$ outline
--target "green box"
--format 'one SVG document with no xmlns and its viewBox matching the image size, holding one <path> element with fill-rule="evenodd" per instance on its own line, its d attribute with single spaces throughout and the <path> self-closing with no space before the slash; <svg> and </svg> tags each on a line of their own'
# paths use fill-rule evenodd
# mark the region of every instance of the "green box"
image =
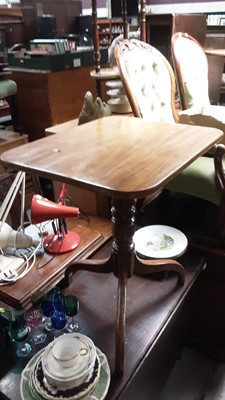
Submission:
<svg viewBox="0 0 225 400">
<path fill-rule="evenodd" d="M 80 52 L 76 52 L 72 53 L 68 52 L 63 54 L 56 54 L 34 55 L 27 57 L 17 57 L 12 53 L 8 53 L 8 62 L 9 66 L 30 69 L 43 70 L 47 70 L 53 72 L 80 67 L 82 64 L 82 55 Z"/>
<path fill-rule="evenodd" d="M 38 54 L 21 57 L 17 57 L 15 53 L 8 53 L 8 62 L 9 66 L 29 69 L 44 70 L 53 72 L 76 68 L 83 66 L 94 66 L 94 51 L 89 49 L 87 50 L 80 50 L 73 52 L 66 52 L 62 54 Z M 100 48 L 100 61 L 101 65 L 108 62 L 108 48 Z"/>
</svg>

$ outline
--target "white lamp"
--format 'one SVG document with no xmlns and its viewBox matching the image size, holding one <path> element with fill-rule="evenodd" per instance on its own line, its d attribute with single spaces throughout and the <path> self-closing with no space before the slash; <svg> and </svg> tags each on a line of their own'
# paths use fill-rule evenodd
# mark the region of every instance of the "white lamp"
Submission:
<svg viewBox="0 0 225 400">
<path fill-rule="evenodd" d="M 4 249 L 8 247 L 21 248 L 29 248 L 33 246 L 37 247 L 39 243 L 39 241 L 35 240 L 30 236 L 21 231 L 16 231 L 11 228 L 8 224 L 4 222 L 2 223 L 0 222 L 0 246 L 3 250 Z"/>
</svg>

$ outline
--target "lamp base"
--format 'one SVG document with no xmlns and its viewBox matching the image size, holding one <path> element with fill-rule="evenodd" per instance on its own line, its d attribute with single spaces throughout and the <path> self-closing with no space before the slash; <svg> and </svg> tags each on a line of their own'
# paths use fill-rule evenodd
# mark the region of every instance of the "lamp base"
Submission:
<svg viewBox="0 0 225 400">
<path fill-rule="evenodd" d="M 70 231 L 66 232 L 68 233 L 63 234 L 59 233 L 60 234 L 51 234 L 46 237 L 45 238 L 43 244 L 44 248 L 47 253 L 56 254 L 60 254 L 68 252 L 73 250 L 78 246 L 80 241 L 80 237 L 77 233 Z"/>
</svg>

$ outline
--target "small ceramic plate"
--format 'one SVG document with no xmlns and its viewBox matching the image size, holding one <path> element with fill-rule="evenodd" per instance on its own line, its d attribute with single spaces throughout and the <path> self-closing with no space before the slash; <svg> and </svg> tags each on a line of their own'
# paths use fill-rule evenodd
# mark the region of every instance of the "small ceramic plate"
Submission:
<svg viewBox="0 0 225 400">
<path fill-rule="evenodd" d="M 33 371 L 32 378 L 30 382 L 30 387 L 32 391 L 36 393 L 40 396 L 47 400 L 77 400 L 86 395 L 95 387 L 99 379 L 100 375 L 100 362 L 97 356 L 93 372 L 89 377 L 89 379 L 81 384 L 75 387 L 71 387 L 66 389 L 62 389 L 61 387 L 55 387 L 48 383 L 43 373 L 41 361 L 37 363 Z"/>
<path fill-rule="evenodd" d="M 114 88 L 116 89 L 111 89 L 106 92 L 107 94 L 108 95 L 112 97 L 118 97 L 126 95 L 126 92 L 124 88 Z"/>
<path fill-rule="evenodd" d="M 99 72 L 97 72 L 94 70 L 90 72 L 90 75 L 96 79 L 110 79 L 119 78 L 120 75 L 117 67 L 113 67 L 115 68 L 101 68 Z"/>
<path fill-rule="evenodd" d="M 138 254 L 142 257 L 149 258 L 176 258 L 182 255 L 186 250 L 188 245 L 188 241 L 186 236 L 179 230 L 175 228 L 169 226 L 161 225 L 150 225 L 140 229 L 135 232 L 133 240 L 135 245 L 135 249 Z"/>
<path fill-rule="evenodd" d="M 112 112 L 112 113 L 121 114 L 128 114 L 132 113 L 132 109 L 131 109 L 130 105 L 126 104 L 109 104 L 110 108 Z"/>
<path fill-rule="evenodd" d="M 107 102 L 107 104 L 112 105 L 126 105 L 130 107 L 130 104 L 128 100 L 126 95 L 121 95 L 123 96 L 114 97 L 110 98 Z"/>
<path fill-rule="evenodd" d="M 123 88 L 123 84 L 121 80 L 119 79 L 117 80 L 111 80 L 110 82 L 110 80 L 106 82 L 106 86 L 113 88 Z"/>
<path fill-rule="evenodd" d="M 34 381 L 33 376 L 34 378 L 33 372 L 38 363 L 40 363 L 42 355 L 45 349 L 41 349 L 27 364 L 22 373 L 20 385 L 20 392 L 22 400 L 32 400 L 36 399 L 43 400 L 47 399 L 40 394 L 38 394 L 33 382 Z M 100 375 L 98 380 L 95 385 L 88 393 L 88 400 L 104 400 L 107 394 L 109 388 L 110 380 L 110 370 L 108 362 L 106 357 L 97 347 L 96 349 L 98 358 L 100 362 Z M 57 400 L 62 398 L 57 397 L 57 394 L 55 398 Z M 78 399 L 78 397 L 73 397 L 74 400 Z M 84 398 L 81 400 L 85 400 L 85 396 Z M 84 394 L 81 395 L 84 396 Z"/>
</svg>

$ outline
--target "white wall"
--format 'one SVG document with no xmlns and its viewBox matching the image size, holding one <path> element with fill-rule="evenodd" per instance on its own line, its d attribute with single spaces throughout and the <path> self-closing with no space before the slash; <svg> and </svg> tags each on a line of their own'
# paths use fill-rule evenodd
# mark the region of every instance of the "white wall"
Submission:
<svg viewBox="0 0 225 400">
<path fill-rule="evenodd" d="M 183 3 L 172 2 L 169 4 L 146 5 L 146 12 L 161 13 L 206 13 L 225 12 L 225 1 L 211 2 L 197 2 L 192 2 Z M 98 18 L 108 18 L 108 8 L 98 8 Z M 83 15 L 91 15 L 91 8 L 83 10 Z M 133 0 L 128 0 L 131 1 Z"/>
<path fill-rule="evenodd" d="M 6 6 L 10 7 L 11 5 L 11 3 L 15 3 L 19 4 L 20 2 L 20 0 L 0 0 L 0 6 Z"/>
<path fill-rule="evenodd" d="M 147 12 L 160 13 L 204 13 L 225 12 L 225 2 L 221 1 L 217 1 L 219 2 L 194 2 L 180 3 L 162 4 L 146 6 L 146 8 Z"/>
</svg>

